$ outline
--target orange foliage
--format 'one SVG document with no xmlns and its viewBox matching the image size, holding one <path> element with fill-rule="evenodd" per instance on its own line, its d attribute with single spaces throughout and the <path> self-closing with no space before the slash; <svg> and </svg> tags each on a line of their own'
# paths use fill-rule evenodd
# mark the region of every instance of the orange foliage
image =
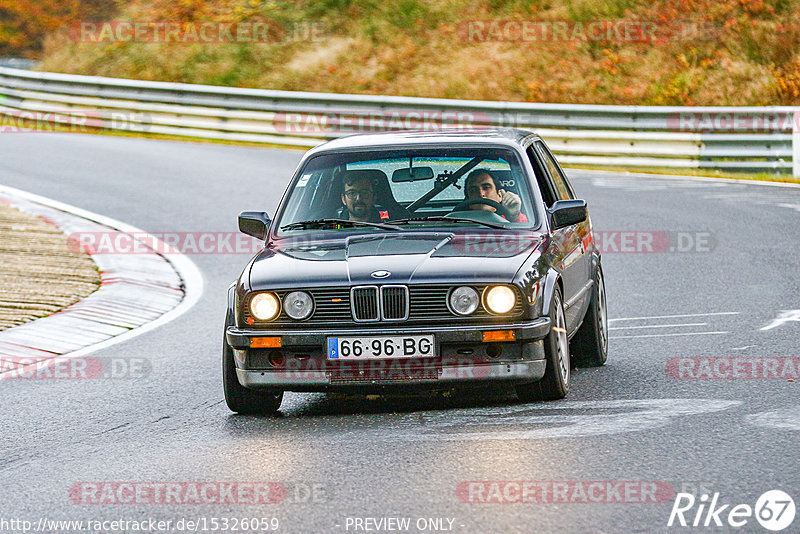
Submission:
<svg viewBox="0 0 800 534">
<path fill-rule="evenodd" d="M 53 0 L 45 2 L 38 0 L 0 0 L 0 55 L 20 55 L 40 51 L 45 34 L 74 22 L 85 20 L 97 20 L 108 16 L 114 11 L 115 5 L 107 0 Z"/>
<path fill-rule="evenodd" d="M 451 98 L 652 105 L 799 105 L 800 93 L 800 0 L 465 0 L 407 0 L 381 3 L 374 0 L 0 0 L 0 56 L 8 45 L 35 51 L 43 31 L 48 33 L 41 69 L 84 74 L 303 91 L 382 93 Z M 271 21 L 287 31 L 318 23 L 321 32 L 313 38 L 289 38 L 268 43 L 110 43 L 76 42 L 58 32 L 59 27 L 73 20 L 107 20 L 209 22 Z M 515 20 L 583 22 L 621 19 L 656 23 L 652 40 L 630 40 L 612 36 L 601 39 L 555 39 L 473 42 L 464 40 L 459 30 L 466 21 Z M 86 5 L 110 5 L 114 10 L 106 17 L 86 13 Z"/>
<path fill-rule="evenodd" d="M 782 67 L 774 70 L 774 74 L 778 89 L 778 91 L 782 98 L 783 102 L 793 105 L 800 104 L 800 54 L 793 60 Z"/>
</svg>

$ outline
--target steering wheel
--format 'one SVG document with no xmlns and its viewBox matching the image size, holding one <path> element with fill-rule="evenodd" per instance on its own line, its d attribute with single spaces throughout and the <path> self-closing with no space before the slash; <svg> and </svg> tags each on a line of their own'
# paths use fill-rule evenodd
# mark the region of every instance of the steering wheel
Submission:
<svg viewBox="0 0 800 534">
<path fill-rule="evenodd" d="M 472 205 L 481 204 L 487 205 L 494 208 L 497 215 L 504 217 L 507 221 L 512 222 L 512 217 L 507 208 L 500 203 L 487 198 L 475 198 L 466 200 L 457 205 L 453 210 L 453 212 L 469 210 Z"/>
</svg>

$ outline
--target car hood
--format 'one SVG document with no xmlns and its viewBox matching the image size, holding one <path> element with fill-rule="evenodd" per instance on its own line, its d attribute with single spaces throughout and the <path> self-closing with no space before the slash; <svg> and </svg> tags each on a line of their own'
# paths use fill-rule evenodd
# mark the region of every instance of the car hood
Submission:
<svg viewBox="0 0 800 534">
<path fill-rule="evenodd" d="M 356 235 L 343 239 L 310 240 L 300 238 L 273 242 L 254 259 L 250 271 L 250 284 L 253 289 L 261 289 L 304 286 L 311 287 L 380 283 L 493 282 L 511 282 L 515 274 L 525 260 L 535 249 L 541 239 L 540 234 L 531 232 L 490 231 L 464 233 L 432 232 Z M 372 275 L 378 271 L 389 272 L 381 278 Z"/>
</svg>

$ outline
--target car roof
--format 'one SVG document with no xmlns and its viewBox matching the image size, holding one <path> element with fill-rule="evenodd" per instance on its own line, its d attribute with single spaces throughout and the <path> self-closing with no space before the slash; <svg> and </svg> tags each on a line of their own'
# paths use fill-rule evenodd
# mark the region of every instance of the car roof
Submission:
<svg viewBox="0 0 800 534">
<path fill-rule="evenodd" d="M 490 128 L 460 129 L 454 128 L 435 131 L 408 131 L 382 132 L 350 135 L 330 141 L 312 149 L 311 153 L 368 148 L 380 148 L 401 145 L 432 145 L 445 144 L 449 145 L 486 144 L 521 145 L 523 140 L 535 134 L 527 130 L 508 128 Z"/>
</svg>

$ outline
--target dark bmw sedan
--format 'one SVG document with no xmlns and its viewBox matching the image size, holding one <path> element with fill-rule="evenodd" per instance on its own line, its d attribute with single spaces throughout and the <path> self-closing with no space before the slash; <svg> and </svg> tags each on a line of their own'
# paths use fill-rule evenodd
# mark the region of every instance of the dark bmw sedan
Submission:
<svg viewBox="0 0 800 534">
<path fill-rule="evenodd" d="M 607 360 L 607 320 L 603 273 L 585 201 L 577 198 L 565 174 L 541 138 L 528 131 L 501 129 L 474 131 L 412 132 L 360 135 L 335 140 L 309 151 L 301 161 L 272 219 L 264 212 L 243 212 L 239 218 L 240 231 L 265 241 L 264 249 L 249 261 L 238 281 L 229 290 L 223 349 L 223 376 L 226 401 L 231 410 L 245 414 L 278 410 L 284 391 L 395 391 L 503 382 L 514 386 L 521 401 L 560 399 L 568 393 L 572 366 L 600 366 Z"/>
</svg>

